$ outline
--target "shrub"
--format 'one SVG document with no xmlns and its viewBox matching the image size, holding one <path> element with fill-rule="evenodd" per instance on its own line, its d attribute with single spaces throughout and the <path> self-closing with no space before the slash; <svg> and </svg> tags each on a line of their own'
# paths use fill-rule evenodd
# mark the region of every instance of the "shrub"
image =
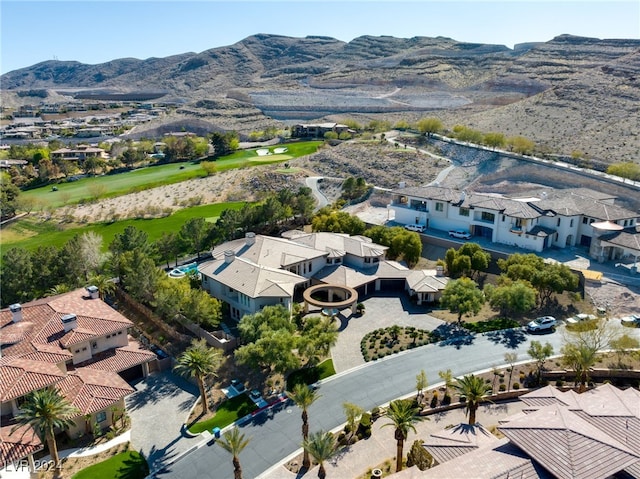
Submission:
<svg viewBox="0 0 640 479">
<path fill-rule="evenodd" d="M 499 385 L 499 392 L 503 392 L 506 391 L 506 385 L 503 383 Z"/>
<path fill-rule="evenodd" d="M 560 388 L 564 386 L 564 381 L 562 379 L 558 379 L 558 381 L 557 379 L 555 385 Z"/>
<path fill-rule="evenodd" d="M 379 407 L 374 407 L 371 411 L 371 416 L 372 420 L 374 420 L 381 416 L 381 412 Z"/>
<path fill-rule="evenodd" d="M 449 405 L 451 402 L 451 397 L 449 394 L 445 394 L 442 401 L 442 405 Z"/>
<path fill-rule="evenodd" d="M 431 400 L 430 405 L 431 408 L 435 408 L 437 406 L 438 402 L 438 395 L 437 391 L 434 391 L 433 396 Z"/>
<path fill-rule="evenodd" d="M 520 383 L 516 382 L 514 382 L 512 387 L 515 391 L 516 390 L 520 389 Z"/>
</svg>

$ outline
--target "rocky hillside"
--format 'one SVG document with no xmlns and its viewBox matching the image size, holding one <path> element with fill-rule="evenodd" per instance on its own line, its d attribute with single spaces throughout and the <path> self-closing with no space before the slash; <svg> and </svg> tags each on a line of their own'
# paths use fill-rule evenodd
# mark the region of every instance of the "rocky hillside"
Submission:
<svg viewBox="0 0 640 479">
<path fill-rule="evenodd" d="M 602 40 L 564 35 L 545 43 L 527 43 L 511 49 L 501 45 L 465 43 L 442 37 L 401 38 L 364 36 L 347 43 L 328 37 L 295 38 L 263 34 L 251 36 L 235 44 L 206 51 L 145 60 L 121 59 L 98 65 L 87 65 L 76 62 L 48 61 L 1 76 L 3 105 L 41 101 L 40 97 L 24 96 L 26 90 L 42 90 L 76 96 L 78 92 L 149 93 L 182 103 L 180 114 L 207 120 L 219 127 L 247 131 L 276 120 L 288 122 L 329 118 L 339 120 L 351 116 L 364 120 L 381 117 L 412 120 L 428 115 L 440 116 L 449 127 L 458 122 L 487 131 L 501 131 L 508 135 L 525 135 L 550 151 L 568 154 L 575 150 L 604 161 L 637 160 L 640 156 L 638 109 L 640 97 L 640 40 Z"/>
</svg>

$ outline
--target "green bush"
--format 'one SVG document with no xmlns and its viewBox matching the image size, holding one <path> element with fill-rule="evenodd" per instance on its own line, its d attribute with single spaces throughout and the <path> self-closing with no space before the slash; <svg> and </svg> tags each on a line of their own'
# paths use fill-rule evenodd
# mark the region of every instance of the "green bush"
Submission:
<svg viewBox="0 0 640 479">
<path fill-rule="evenodd" d="M 564 386 L 564 381 L 562 379 L 558 379 L 558 381 L 557 379 L 555 385 L 560 388 Z"/>
<path fill-rule="evenodd" d="M 506 390 L 506 385 L 503 383 L 502 382 L 499 386 L 499 392 L 505 392 Z"/>
<path fill-rule="evenodd" d="M 519 390 L 520 388 L 520 383 L 516 382 L 515 382 L 512 387 L 515 390 Z"/>
<path fill-rule="evenodd" d="M 430 407 L 433 408 L 437 407 L 438 401 L 438 392 L 436 391 L 434 391 L 433 396 L 430 403 Z"/>
</svg>

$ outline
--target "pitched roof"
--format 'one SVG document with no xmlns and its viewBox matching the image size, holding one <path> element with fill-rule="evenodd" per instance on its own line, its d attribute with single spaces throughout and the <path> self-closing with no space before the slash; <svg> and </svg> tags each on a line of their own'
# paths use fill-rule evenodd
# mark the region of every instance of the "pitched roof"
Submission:
<svg viewBox="0 0 640 479">
<path fill-rule="evenodd" d="M 437 276 L 435 270 L 413 270 L 407 276 L 407 283 L 411 289 L 417 292 L 430 293 L 444 290 L 450 278 L 443 276 Z"/>
<path fill-rule="evenodd" d="M 460 424 L 459 425 L 430 434 L 429 437 L 424 440 L 423 445 L 440 464 L 460 456 L 478 448 L 492 445 L 499 441 L 499 439 L 479 424 L 474 425 Z"/>
<path fill-rule="evenodd" d="M 508 422 L 500 426 L 500 430 L 506 437 L 553 474 L 561 479 L 600 478 L 604 479 L 640 460 L 640 456 L 626 446 L 562 406 L 556 404 L 544 407 L 527 415 Z"/>
<path fill-rule="evenodd" d="M 209 277 L 252 298 L 261 296 L 274 297 L 287 297 L 292 296 L 296 285 L 307 281 L 307 279 L 294 273 L 280 269 L 259 265 L 242 257 L 235 257 L 232 262 L 228 263 L 223 259 L 218 259 L 205 263 L 199 267 L 200 273 Z"/>
<path fill-rule="evenodd" d="M 366 274 L 355 269 L 341 265 L 327 265 L 314 275 L 314 278 L 326 283 L 340 285 L 355 288 L 370 283 L 378 278 L 378 276 L 370 274 Z"/>
<path fill-rule="evenodd" d="M 58 382 L 65 376 L 65 372 L 59 369 L 55 364 L 16 357 L 3 357 L 0 361 L 0 403 L 23 396 L 32 391 L 44 388 Z"/>
<path fill-rule="evenodd" d="M 79 368 L 71 372 L 55 386 L 79 411 L 79 415 L 91 414 L 105 409 L 121 399 L 135 391 L 131 386 L 115 372 L 109 371 L 100 371 L 88 368 Z"/>
<path fill-rule="evenodd" d="M 130 340 L 128 346 L 107 350 L 94 355 L 91 359 L 83 362 L 76 365 L 76 367 L 83 367 L 89 369 L 97 369 L 107 371 L 121 372 L 134 366 L 148 362 L 157 358 L 156 354 L 150 351 L 141 349 L 139 343 Z"/>
<path fill-rule="evenodd" d="M 632 228 L 628 228 L 622 231 L 618 231 L 604 234 L 600 236 L 600 240 L 611 244 L 640 252 L 640 227 L 636 227 Z"/>
<path fill-rule="evenodd" d="M 40 439 L 32 427 L 28 425 L 19 426 L 14 430 L 15 425 L 5 425 L 0 428 L 0 468 L 4 468 L 9 464 L 41 451 L 44 447 Z"/>
<path fill-rule="evenodd" d="M 383 256 L 388 247 L 374 243 L 370 238 L 364 236 L 358 235 L 351 236 L 347 234 L 324 232 L 318 232 L 309 234 L 303 233 L 289 236 L 291 242 L 298 244 L 303 244 L 318 250 L 327 252 L 336 256 L 341 256 L 345 253 L 360 257 L 376 257 Z"/>
</svg>

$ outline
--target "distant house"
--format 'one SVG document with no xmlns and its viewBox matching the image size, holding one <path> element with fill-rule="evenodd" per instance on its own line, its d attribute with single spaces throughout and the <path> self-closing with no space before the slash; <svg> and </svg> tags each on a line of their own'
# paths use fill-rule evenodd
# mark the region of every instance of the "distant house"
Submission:
<svg viewBox="0 0 640 479">
<path fill-rule="evenodd" d="M 354 132 L 349 130 L 348 126 L 336 123 L 321 123 L 317 124 L 296 124 L 291 129 L 291 138 L 323 138 L 326 132 L 334 132 L 339 135 L 340 133 L 347 132 Z"/>
<path fill-rule="evenodd" d="M 42 448 L 29 431 L 24 429 L 12 433 L 4 426 L 13 427 L 13 417 L 19 413 L 21 405 L 30 392 L 50 387 L 57 389 L 79 412 L 67 434 L 73 438 L 85 432 L 87 420 L 104 429 L 112 424 L 111 407 L 125 408 L 124 398 L 135 390 L 126 381 L 147 376 L 150 363 L 158 359 L 154 353 L 141 349 L 139 345 L 128 338 L 128 329 L 132 326 L 132 322 L 98 298 L 97 288 L 89 287 L 23 304 L 15 304 L 0 312 L 0 344 L 2 351 L 0 362 L 0 411 L 3 426 L 0 431 L 0 469 L 13 461 L 27 457 Z"/>
<path fill-rule="evenodd" d="M 506 419 L 497 427 L 505 438 L 499 439 L 479 424 L 471 426 L 464 424 L 439 431 L 424 439 L 424 447 L 435 458 L 436 466 L 421 472 L 414 466 L 391 476 L 395 479 L 412 478 L 458 479 L 462 477 L 471 477 L 475 479 L 512 478 L 570 479 L 579 478 L 601 479 L 620 478 L 640 478 L 640 392 L 633 388 L 622 390 L 608 384 L 581 394 L 572 391 L 562 392 L 550 386 L 535 390 L 519 398 L 527 405 L 524 411 Z"/>
<path fill-rule="evenodd" d="M 589 247 L 591 256 L 598 259 L 616 259 L 632 253 L 630 248 L 633 244 L 625 238 L 616 243 L 609 233 L 614 229 L 623 230 L 640 240 L 635 228 L 640 222 L 640 214 L 615 204 L 615 196 L 583 188 L 565 189 L 549 189 L 508 196 L 498 194 L 469 192 L 437 186 L 399 188 L 393 192 L 393 200 L 389 206 L 395 213 L 395 221 L 406 224 L 416 224 L 437 230 L 446 231 L 460 229 L 469 231 L 472 236 L 487 238 L 493 242 L 516 246 L 528 250 L 539 252 L 551 247 L 582 246 Z M 606 233 L 606 245 L 597 239 Z M 640 257 L 640 246 L 635 250 Z"/>
<path fill-rule="evenodd" d="M 249 232 L 244 239 L 234 240 L 217 246 L 212 253 L 214 259 L 197 267 L 201 275 L 202 287 L 213 296 L 228 304 L 233 318 L 239 321 L 245 314 L 253 314 L 268 305 L 283 304 L 288 310 L 307 287 L 317 284 L 332 284 L 354 288 L 361 297 L 382 290 L 406 290 L 419 303 L 436 301 L 449 280 L 436 270 L 410 270 L 399 262 L 385 260 L 387 247 L 373 243 L 369 237 L 323 232 L 307 234 L 300 231 L 289 231 L 281 238 L 259 235 Z"/>
<path fill-rule="evenodd" d="M 78 145 L 74 148 L 62 148 L 51 152 L 51 160 L 62 160 L 73 161 L 81 163 L 90 158 L 95 158 L 108 159 L 109 157 L 104 149 L 87 145 Z"/>
</svg>

